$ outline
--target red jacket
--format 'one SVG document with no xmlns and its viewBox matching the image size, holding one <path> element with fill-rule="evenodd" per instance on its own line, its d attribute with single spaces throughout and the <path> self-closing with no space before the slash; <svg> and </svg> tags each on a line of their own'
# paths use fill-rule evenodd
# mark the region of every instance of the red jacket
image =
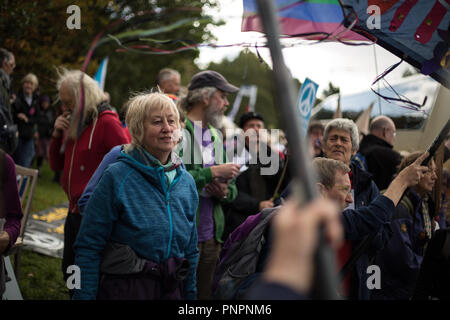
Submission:
<svg viewBox="0 0 450 320">
<path fill-rule="evenodd" d="M 63 138 L 51 138 L 49 154 L 49 160 L 51 169 L 55 171 L 63 171 L 61 183 L 64 190 L 68 196 L 69 200 L 69 211 L 75 213 L 79 213 L 77 203 L 91 177 L 102 160 L 105 154 L 109 152 L 114 146 L 129 143 L 130 140 L 120 122 L 117 114 L 112 111 L 107 110 L 99 114 L 97 121 L 93 121 L 81 134 L 77 141 L 68 139 L 64 152 L 61 155 L 60 150 L 64 140 Z"/>
</svg>

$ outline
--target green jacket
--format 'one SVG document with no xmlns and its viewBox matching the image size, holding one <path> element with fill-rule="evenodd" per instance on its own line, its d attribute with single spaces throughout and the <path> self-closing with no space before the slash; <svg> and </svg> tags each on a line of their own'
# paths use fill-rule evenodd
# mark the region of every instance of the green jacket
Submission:
<svg viewBox="0 0 450 320">
<path fill-rule="evenodd" d="M 194 135 L 194 128 L 192 122 L 188 119 L 186 119 L 186 129 L 189 133 L 191 141 L 186 145 L 191 146 L 190 150 L 179 149 L 179 156 L 184 160 L 187 171 L 192 175 L 195 181 L 198 193 L 209 183 L 213 182 L 213 178 L 211 168 L 203 168 L 203 163 L 201 150 Z M 229 184 L 227 197 L 223 199 L 218 199 L 214 198 L 214 207 L 213 212 L 215 236 L 216 241 L 221 243 L 224 241 L 221 240 L 224 229 L 225 219 L 222 204 L 227 204 L 233 201 L 237 195 L 237 189 L 235 183 L 235 178 Z M 214 144 L 215 158 L 215 163 L 219 164 L 228 163 L 227 158 L 224 150 L 222 141 L 215 128 L 209 125 L 208 126 L 211 132 L 212 139 Z M 196 219 L 199 224 L 199 205 L 197 209 Z M 183 157 L 184 152 L 190 152 L 190 158 Z"/>
</svg>

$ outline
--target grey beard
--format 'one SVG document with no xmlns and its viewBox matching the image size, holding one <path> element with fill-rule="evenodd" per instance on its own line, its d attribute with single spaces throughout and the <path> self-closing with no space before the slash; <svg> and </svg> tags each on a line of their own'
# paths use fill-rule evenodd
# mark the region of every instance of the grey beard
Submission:
<svg viewBox="0 0 450 320">
<path fill-rule="evenodd" d="M 209 107 L 205 112 L 206 114 L 206 119 L 207 123 L 211 124 L 212 126 L 216 128 L 220 128 L 222 125 L 223 119 L 223 115 L 220 114 L 215 111 L 214 108 Z"/>
</svg>

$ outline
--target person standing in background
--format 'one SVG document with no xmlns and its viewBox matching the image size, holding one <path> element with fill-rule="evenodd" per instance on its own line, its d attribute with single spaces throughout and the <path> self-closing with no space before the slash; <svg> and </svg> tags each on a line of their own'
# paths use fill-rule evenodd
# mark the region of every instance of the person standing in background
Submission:
<svg viewBox="0 0 450 320">
<path fill-rule="evenodd" d="M 39 96 L 35 93 L 39 85 L 38 78 L 32 73 L 28 73 L 22 80 L 22 87 L 19 91 L 13 105 L 13 114 L 14 122 L 18 125 L 19 135 L 19 144 L 13 155 L 16 164 L 26 167 L 30 167 L 35 154 L 34 139 L 36 132 L 36 124 L 38 113 Z"/>
<path fill-rule="evenodd" d="M 104 100 L 104 94 L 97 82 L 86 74 L 78 70 L 63 70 L 59 76 L 57 87 L 62 105 L 67 111 L 56 119 L 50 143 L 49 159 L 52 170 L 57 171 L 63 170 L 61 184 L 69 199 L 69 209 L 64 228 L 64 246 L 62 268 L 64 279 L 68 277 L 66 271 L 68 266 L 73 265 L 75 256 L 73 245 L 79 231 L 81 220 L 77 203 L 90 178 L 103 158 L 114 146 L 130 142 L 126 135 L 117 115 Z M 78 132 L 78 123 L 69 120 L 76 117 L 80 109 L 81 86 L 83 86 L 84 99 L 84 109 L 81 115 L 81 132 Z M 68 293 L 72 296 L 73 290 Z"/>
<path fill-rule="evenodd" d="M 236 198 L 237 192 L 234 178 L 239 174 L 239 165 L 227 162 L 222 140 L 218 133 L 226 107 L 228 106 L 227 93 L 237 92 L 238 88 L 232 85 L 220 74 L 214 71 L 207 70 L 194 75 L 188 88 L 188 94 L 180 102 L 182 109 L 187 111 L 185 132 L 189 133 L 190 150 L 180 150 L 180 155 L 184 160 L 187 170 L 194 178 L 199 196 L 199 206 L 197 213 L 198 246 L 200 251 L 197 272 L 197 283 L 198 299 L 210 299 L 213 276 L 221 247 L 225 221 L 222 205 L 229 203 Z M 190 153 L 183 156 L 183 152 Z"/>
<path fill-rule="evenodd" d="M 55 119 L 54 113 L 50 106 L 51 102 L 50 98 L 46 95 L 42 95 L 40 101 L 39 112 L 37 118 L 38 135 L 38 139 L 36 145 L 36 169 L 40 170 L 44 160 L 48 160 L 48 156 L 50 143 L 50 140 L 53 130 Z"/>
</svg>

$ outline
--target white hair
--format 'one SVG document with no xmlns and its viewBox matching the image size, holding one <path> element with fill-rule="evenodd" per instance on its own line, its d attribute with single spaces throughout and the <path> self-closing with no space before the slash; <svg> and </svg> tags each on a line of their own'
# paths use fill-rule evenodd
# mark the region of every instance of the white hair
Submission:
<svg viewBox="0 0 450 320">
<path fill-rule="evenodd" d="M 323 139 L 324 143 L 325 144 L 328 138 L 328 136 L 331 130 L 334 129 L 345 131 L 346 131 L 350 134 L 352 145 L 352 150 L 353 152 L 359 149 L 359 136 L 358 129 L 356 125 L 353 120 L 342 118 L 336 118 L 338 119 L 334 119 L 327 124 L 325 128 L 324 133 Z"/>
</svg>

